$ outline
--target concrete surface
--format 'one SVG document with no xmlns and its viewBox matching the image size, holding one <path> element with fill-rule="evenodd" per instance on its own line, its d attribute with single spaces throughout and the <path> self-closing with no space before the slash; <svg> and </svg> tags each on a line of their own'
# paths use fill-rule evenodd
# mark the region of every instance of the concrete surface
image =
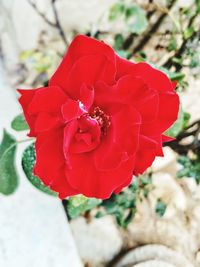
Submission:
<svg viewBox="0 0 200 267">
<path fill-rule="evenodd" d="M 64 267 L 82 267 L 70 229 L 69 225 L 60 201 L 57 198 L 49 196 L 35 189 L 25 177 L 20 164 L 21 154 L 27 144 L 23 144 L 18 147 L 16 164 L 20 179 L 19 187 L 13 195 L 7 196 L 0 195 L 0 267 Z M 6 75 L 3 71 L 0 64 L 0 139 L 2 136 L 2 130 L 4 126 L 11 134 L 15 133 L 10 128 L 10 123 L 14 116 L 20 114 L 20 108 L 17 101 L 17 96 L 14 90 L 9 85 L 6 79 Z M 19 139 L 26 138 L 24 133 L 16 136 Z"/>
</svg>

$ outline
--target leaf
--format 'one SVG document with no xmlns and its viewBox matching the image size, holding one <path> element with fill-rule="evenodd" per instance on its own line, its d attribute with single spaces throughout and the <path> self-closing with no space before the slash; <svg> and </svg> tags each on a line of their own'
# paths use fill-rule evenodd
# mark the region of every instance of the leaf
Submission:
<svg viewBox="0 0 200 267">
<path fill-rule="evenodd" d="M 155 211 L 157 215 L 161 217 L 165 214 L 167 206 L 161 199 L 158 199 L 156 204 Z"/>
<path fill-rule="evenodd" d="M 50 189 L 50 188 L 43 184 L 43 183 L 38 177 L 33 174 L 33 168 L 35 164 L 35 151 L 34 144 L 30 144 L 25 150 L 22 157 L 22 166 L 25 174 L 28 179 L 32 184 L 35 187 L 39 190 L 50 195 L 58 196 L 56 195 L 58 194 Z"/>
<path fill-rule="evenodd" d="M 129 28 L 130 32 L 134 33 L 139 34 L 143 33 L 146 29 L 148 25 L 148 21 L 146 17 L 145 12 L 142 8 L 136 5 L 131 5 L 126 9 L 126 13 L 125 15 L 127 24 Z"/>
<path fill-rule="evenodd" d="M 185 39 L 187 39 L 191 37 L 194 32 L 194 28 L 192 27 L 190 27 L 186 29 L 183 34 Z"/>
<path fill-rule="evenodd" d="M 19 115 L 15 117 L 11 123 L 12 130 L 13 129 L 17 131 L 21 131 L 28 130 L 29 128 L 27 124 L 23 115 L 24 114 L 19 114 Z"/>
<path fill-rule="evenodd" d="M 183 125 L 183 129 L 184 129 L 189 126 L 189 124 L 191 116 L 188 112 L 184 112 L 184 118 Z"/>
<path fill-rule="evenodd" d="M 2 144 L 1 142 L 0 149 L 0 192 L 6 195 L 12 194 L 16 189 L 18 185 L 18 176 L 16 171 L 15 164 L 16 147 L 17 143 L 15 139 L 8 133 L 4 130 Z"/>
<path fill-rule="evenodd" d="M 88 211 L 98 206 L 102 201 L 98 199 L 94 198 L 88 198 L 82 195 L 78 195 L 68 199 L 65 207 L 68 215 L 69 217 L 69 219 L 74 219 Z"/>
<path fill-rule="evenodd" d="M 112 21 L 116 20 L 116 19 L 124 13 L 125 8 L 124 4 L 120 3 L 117 3 L 111 7 L 109 14 L 109 20 Z"/>
<path fill-rule="evenodd" d="M 123 36 L 121 35 L 123 34 L 116 34 L 114 38 L 114 48 L 117 50 L 121 50 L 123 46 L 124 40 Z"/>
<path fill-rule="evenodd" d="M 168 51 L 176 51 L 177 49 L 177 38 L 176 40 L 175 36 L 172 36 L 170 41 L 168 47 L 167 46 Z"/>
<path fill-rule="evenodd" d="M 200 158 L 198 157 L 195 159 L 190 159 L 189 157 L 185 156 L 180 156 L 178 160 L 178 161 L 182 166 L 182 168 L 178 171 L 177 176 L 179 178 L 186 177 L 190 177 L 194 179 L 195 179 L 196 183 L 199 184 L 200 184 Z"/>
</svg>

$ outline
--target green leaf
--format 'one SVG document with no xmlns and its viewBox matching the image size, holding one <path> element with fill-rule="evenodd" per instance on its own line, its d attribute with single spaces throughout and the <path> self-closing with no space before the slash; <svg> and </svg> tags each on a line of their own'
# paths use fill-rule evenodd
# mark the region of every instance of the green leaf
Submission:
<svg viewBox="0 0 200 267">
<path fill-rule="evenodd" d="M 98 206 L 102 201 L 98 199 L 92 198 L 88 198 L 82 195 L 78 195 L 73 197 L 72 197 L 67 200 L 66 209 L 67 213 L 69 217 L 69 219 L 74 219 L 83 214 L 87 211 L 88 211 Z"/>
<path fill-rule="evenodd" d="M 116 20 L 117 18 L 123 14 L 125 9 L 125 5 L 121 3 L 117 3 L 111 7 L 109 14 L 109 20 L 112 21 Z"/>
<path fill-rule="evenodd" d="M 188 112 L 184 112 L 184 118 L 183 125 L 183 129 L 184 129 L 189 126 L 189 124 L 191 116 Z"/>
<path fill-rule="evenodd" d="M 155 211 L 157 215 L 161 217 L 165 214 L 167 206 L 161 199 L 158 199 L 156 204 Z"/>
<path fill-rule="evenodd" d="M 194 32 L 194 28 L 192 27 L 187 28 L 184 32 L 184 38 L 187 39 L 191 37 Z"/>
<path fill-rule="evenodd" d="M 38 177 L 33 174 L 33 168 L 35 164 L 35 151 L 34 144 L 30 144 L 25 150 L 22 157 L 22 166 L 25 174 L 29 181 L 39 190 L 50 195 L 58 196 L 56 195 L 58 194 L 50 189 L 50 188 L 43 184 L 43 183 Z"/>
<path fill-rule="evenodd" d="M 190 177 L 194 179 L 195 179 L 196 183 L 199 184 L 200 184 L 200 158 L 198 157 L 195 159 L 191 159 L 186 156 L 183 156 L 179 157 L 178 161 L 182 166 L 182 168 L 178 171 L 177 176 L 179 178 L 186 177 Z"/>
<path fill-rule="evenodd" d="M 139 34 L 143 33 L 146 29 L 148 25 L 148 21 L 145 14 L 144 10 L 140 7 L 136 5 L 130 5 L 126 10 L 125 16 L 126 18 L 127 25 L 130 31 L 130 32 L 134 33 Z"/>
<path fill-rule="evenodd" d="M 0 192 L 6 195 L 12 194 L 16 189 L 18 185 L 18 177 L 15 166 L 15 161 L 16 147 L 17 143 L 14 137 L 13 137 L 8 133 L 4 130 L 2 144 L 1 142 L 0 149 Z"/>
<path fill-rule="evenodd" d="M 123 34 L 116 34 L 114 38 L 114 48 L 117 50 L 121 50 L 123 46 L 124 40 L 123 36 L 121 35 Z"/>
<path fill-rule="evenodd" d="M 168 47 L 167 46 L 168 51 L 176 51 L 177 49 L 177 39 L 173 36 L 172 36 L 170 41 Z"/>
<path fill-rule="evenodd" d="M 19 114 L 19 115 L 15 117 L 11 123 L 12 130 L 13 129 L 17 131 L 21 131 L 28 130 L 29 128 L 27 124 L 23 115 L 24 114 Z"/>
<path fill-rule="evenodd" d="M 171 137 L 175 137 L 183 130 L 184 124 L 184 115 L 181 105 L 180 107 L 178 117 L 178 118 L 174 124 L 165 132 L 165 134 Z"/>
<path fill-rule="evenodd" d="M 195 0 L 196 8 L 197 13 L 200 13 L 200 0 Z"/>
</svg>

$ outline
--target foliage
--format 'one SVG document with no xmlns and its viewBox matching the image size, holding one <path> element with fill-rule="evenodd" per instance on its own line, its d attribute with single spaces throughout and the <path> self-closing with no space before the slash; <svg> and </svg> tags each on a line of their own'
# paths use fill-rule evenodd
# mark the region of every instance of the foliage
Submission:
<svg viewBox="0 0 200 267">
<path fill-rule="evenodd" d="M 22 166 L 25 174 L 28 179 L 32 184 L 35 187 L 39 190 L 50 195 L 57 195 L 57 193 L 53 192 L 49 187 L 45 186 L 39 178 L 33 174 L 33 168 L 35 164 L 35 153 L 34 144 L 30 144 L 25 150 L 22 157 Z"/>
<path fill-rule="evenodd" d="M 180 108 L 177 120 L 176 121 L 165 133 L 167 136 L 173 137 L 177 137 L 179 133 L 180 133 L 188 126 L 190 118 L 190 114 L 186 112 L 183 112 L 181 105 Z"/>
<path fill-rule="evenodd" d="M 3 137 L 2 141 L 0 145 L 0 193 L 3 193 L 4 195 L 8 195 L 13 193 L 16 189 L 18 184 L 18 177 L 15 166 L 15 165 L 16 143 L 17 145 L 15 138 L 10 135 L 9 133 L 4 130 Z"/>
<path fill-rule="evenodd" d="M 78 195 L 73 197 L 72 197 L 67 200 L 65 206 L 67 213 L 69 219 L 74 219 L 88 211 L 89 211 L 94 208 L 101 204 L 101 200 L 93 198 L 87 198 L 82 195 Z"/>
<path fill-rule="evenodd" d="M 179 178 L 185 177 L 189 177 L 193 178 L 196 182 L 198 184 L 200 184 L 200 158 L 192 159 L 186 156 L 182 156 L 180 157 L 179 157 L 178 161 L 182 166 L 182 168 L 178 171 L 177 176 Z"/>
<path fill-rule="evenodd" d="M 13 129 L 17 131 L 21 131 L 28 130 L 29 128 L 27 124 L 23 115 L 24 114 L 19 114 L 19 115 L 15 117 L 11 123 L 12 130 Z"/>
<path fill-rule="evenodd" d="M 156 205 L 155 210 L 156 214 L 160 217 L 164 216 L 165 212 L 166 212 L 167 206 L 161 199 L 158 199 Z"/>
<path fill-rule="evenodd" d="M 141 176 L 134 179 L 131 185 L 119 194 L 117 195 L 113 194 L 110 198 L 102 201 L 92 198 L 87 198 L 81 195 L 76 196 L 69 198 L 66 202 L 65 207 L 67 214 L 70 219 L 74 219 L 81 215 L 85 215 L 85 212 L 89 211 L 95 208 L 96 209 L 96 213 L 95 217 L 98 218 L 108 215 L 114 216 L 118 225 L 126 229 L 128 225 L 131 222 L 135 215 L 137 208 L 137 201 L 141 200 L 145 197 L 147 197 L 149 192 L 152 188 L 151 176 Z"/>
<path fill-rule="evenodd" d="M 33 50 L 29 50 L 25 51 L 20 54 L 20 58 L 21 62 L 23 62 L 29 65 L 35 69 L 38 73 L 44 73 L 48 71 L 54 64 L 54 59 L 53 54 L 49 51 L 41 52 L 43 51 Z"/>
<path fill-rule="evenodd" d="M 121 17 L 126 25 L 128 31 L 132 33 L 139 34 L 143 33 L 146 29 L 148 25 L 148 22 L 146 17 L 145 12 L 140 6 L 133 4 L 127 3 L 120 1 L 119 2 L 112 6 L 110 10 L 109 16 L 109 20 L 112 21 L 116 20 Z"/>
</svg>

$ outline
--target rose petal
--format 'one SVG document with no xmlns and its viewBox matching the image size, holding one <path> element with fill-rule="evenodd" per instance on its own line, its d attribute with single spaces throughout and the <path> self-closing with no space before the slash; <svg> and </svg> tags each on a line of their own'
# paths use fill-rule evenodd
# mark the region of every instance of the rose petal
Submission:
<svg viewBox="0 0 200 267">
<path fill-rule="evenodd" d="M 151 139 L 146 136 L 144 136 L 140 135 L 139 142 L 139 148 L 137 152 L 135 158 L 136 156 L 134 172 L 135 175 L 142 174 L 153 162 L 155 158 L 156 154 L 157 143 L 152 139 Z"/>
<path fill-rule="evenodd" d="M 160 93 L 159 96 L 159 109 L 158 116 L 157 120 L 152 123 L 147 123 L 142 125 L 141 128 L 141 133 L 147 136 L 151 136 L 161 134 L 164 132 L 177 120 L 179 108 L 179 98 L 177 94 L 172 92 L 168 92 L 170 93 Z"/>
<path fill-rule="evenodd" d="M 115 69 L 110 67 L 110 63 L 106 58 L 106 56 L 100 55 L 88 55 L 90 56 L 86 56 L 82 57 L 75 62 L 73 66 L 70 70 L 65 80 L 65 84 L 64 87 L 66 91 L 72 98 L 76 99 L 80 99 L 80 89 L 83 84 L 84 84 L 88 87 L 93 87 L 95 83 L 99 80 L 105 81 L 107 84 L 113 83 L 114 79 L 115 71 Z"/>
<path fill-rule="evenodd" d="M 77 155 L 71 154 L 70 157 L 70 161 L 73 167 L 69 170 L 66 170 L 66 174 L 71 185 L 72 186 L 79 189 L 81 193 L 88 197 L 94 197 L 98 198 L 103 199 L 109 198 L 113 191 L 126 181 L 127 181 L 127 177 L 131 177 L 134 164 L 133 158 L 131 158 L 125 162 L 121 164 L 120 168 L 106 172 L 101 172 L 96 170 L 93 160 L 93 154 L 91 151 L 90 153 L 76 154 Z"/>
<path fill-rule="evenodd" d="M 106 137 L 102 138 L 101 145 L 96 149 L 95 154 L 95 165 L 98 170 L 110 170 L 118 168 L 122 163 L 123 161 L 127 161 L 138 149 L 138 140 L 141 120 L 141 116 L 134 108 L 130 108 L 128 105 L 123 108 L 119 112 L 112 116 L 111 120 L 111 124 Z"/>
<path fill-rule="evenodd" d="M 28 107 L 27 111 L 30 115 L 35 114 L 41 112 L 57 113 L 60 112 L 61 105 L 65 103 L 68 99 L 68 97 L 64 92 L 64 91 L 57 86 L 50 86 L 52 87 L 47 87 L 39 88 L 34 95 L 34 96 L 30 102 Z"/>
<path fill-rule="evenodd" d="M 28 134 L 31 138 L 31 136 L 35 136 L 35 129 L 34 131 L 36 116 L 30 116 L 27 111 L 29 107 L 29 105 L 33 98 L 37 90 L 39 90 L 40 89 L 25 90 L 19 89 L 18 91 L 21 95 L 19 99 L 19 103 L 21 104 L 24 114 L 26 120 L 29 126 L 30 130 L 29 134 Z"/>
<path fill-rule="evenodd" d="M 83 105 L 79 102 L 81 101 L 75 101 L 70 99 L 63 105 L 61 109 L 63 117 L 65 121 L 66 122 L 70 122 L 70 121 L 78 118 L 86 112 L 82 106 Z"/>
<path fill-rule="evenodd" d="M 73 41 L 68 49 L 68 50 L 57 70 L 49 81 L 49 85 L 59 85 L 64 89 L 69 91 L 73 96 L 73 88 L 68 88 L 68 85 L 66 85 L 66 78 L 68 74 L 71 70 L 73 66 L 77 61 L 83 57 L 87 58 L 91 56 L 104 58 L 107 63 L 107 69 L 110 75 L 103 75 L 107 82 L 107 80 L 113 81 L 115 72 L 115 61 L 116 56 L 112 48 L 104 43 L 88 37 L 83 35 L 78 35 Z M 90 75 L 90 71 L 92 71 L 92 64 L 88 70 L 87 68 L 85 73 L 89 79 Z M 100 67 L 95 65 L 99 64 L 93 60 L 93 67 L 98 69 Z M 78 77 L 77 73 L 74 77 Z"/>
<path fill-rule="evenodd" d="M 49 130 L 60 125 L 62 125 L 62 123 L 59 116 L 54 116 L 50 114 L 44 112 L 40 112 L 42 113 L 39 113 L 36 119 L 34 127 L 36 133 L 37 133 Z"/>
</svg>

